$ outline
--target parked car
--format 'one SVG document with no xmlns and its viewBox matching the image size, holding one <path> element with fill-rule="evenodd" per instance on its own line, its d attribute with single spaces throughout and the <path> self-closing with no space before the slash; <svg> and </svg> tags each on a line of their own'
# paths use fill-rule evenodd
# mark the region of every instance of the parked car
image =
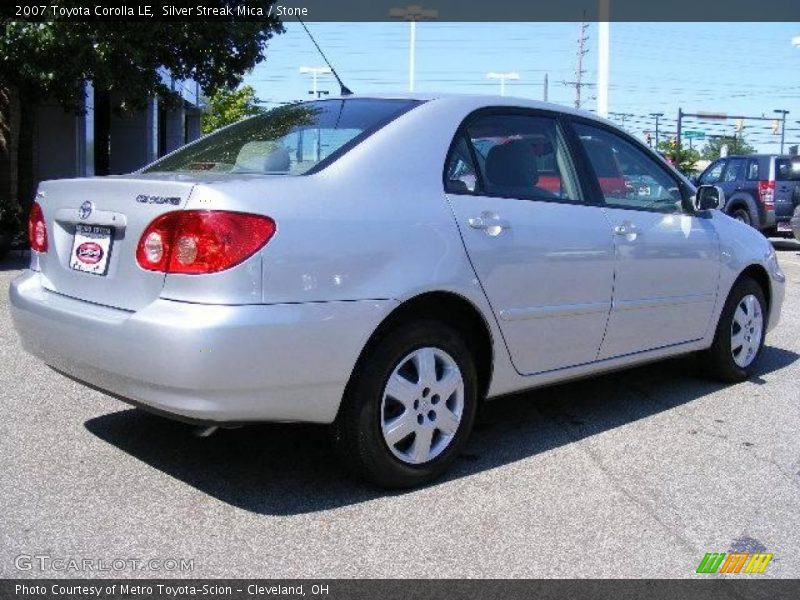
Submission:
<svg viewBox="0 0 800 600">
<path fill-rule="evenodd" d="M 796 157 L 776 155 L 749 155 L 747 156 L 731 156 L 717 160 L 710 164 L 697 180 L 700 185 L 716 184 L 724 190 L 726 202 L 723 210 L 738 220 L 753 226 L 769 236 L 791 236 L 791 229 L 789 223 L 795 207 L 800 203 L 800 160 Z"/>
<path fill-rule="evenodd" d="M 715 378 L 739 382 L 753 373 L 767 333 L 777 324 L 784 295 L 784 278 L 770 243 L 758 232 L 715 210 L 722 192 L 715 186 L 694 187 L 648 148 L 607 121 L 562 107 L 523 99 L 472 96 L 348 97 L 284 106 L 213 133 L 130 175 L 43 182 L 30 216 L 32 267 L 10 285 L 12 319 L 26 349 L 65 375 L 157 413 L 206 424 L 227 425 L 259 421 L 330 423 L 334 447 L 344 462 L 367 479 L 389 488 L 420 485 L 442 474 L 466 443 L 479 402 L 506 394 L 687 353 L 700 352 Z M 560 182 L 555 189 L 539 186 L 539 164 Z M 638 189 L 609 182 L 635 179 Z"/>
</svg>

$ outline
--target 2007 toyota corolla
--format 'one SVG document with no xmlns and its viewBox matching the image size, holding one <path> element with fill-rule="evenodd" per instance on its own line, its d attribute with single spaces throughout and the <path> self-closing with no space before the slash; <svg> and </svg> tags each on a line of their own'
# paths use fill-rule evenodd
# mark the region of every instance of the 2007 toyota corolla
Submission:
<svg viewBox="0 0 800 600">
<path fill-rule="evenodd" d="M 284 106 L 209 135 L 132 175 L 44 182 L 30 214 L 31 269 L 11 284 L 12 317 L 26 349 L 69 376 L 152 410 L 197 422 L 228 424 L 256 421 L 296 421 L 332 424 L 334 445 L 345 462 L 364 477 L 384 486 L 413 486 L 439 475 L 467 441 L 479 400 L 689 352 L 704 352 L 703 361 L 719 379 L 738 382 L 752 373 L 767 331 L 778 322 L 785 281 L 770 244 L 761 234 L 715 210 L 722 190 L 706 186 L 698 191 L 642 144 L 604 121 L 560 107 L 520 99 L 481 97 L 350 97 Z"/>
</svg>

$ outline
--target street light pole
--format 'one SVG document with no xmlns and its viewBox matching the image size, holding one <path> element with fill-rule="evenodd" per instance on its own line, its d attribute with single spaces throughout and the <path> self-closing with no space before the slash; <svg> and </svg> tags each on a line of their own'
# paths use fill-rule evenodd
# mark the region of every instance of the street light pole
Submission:
<svg viewBox="0 0 800 600">
<path fill-rule="evenodd" d="M 329 93 L 326 91 L 318 91 L 318 76 L 326 74 L 331 74 L 331 69 L 328 67 L 315 67 L 301 66 L 299 70 L 300 74 L 310 74 L 312 77 L 312 90 L 308 93 L 318 98 L 324 94 Z"/>
<path fill-rule="evenodd" d="M 391 18 L 409 21 L 410 27 L 409 54 L 409 91 L 413 93 L 415 86 L 415 65 L 416 59 L 415 55 L 416 37 L 416 22 L 422 20 L 432 20 L 438 18 L 438 10 L 432 9 L 425 9 L 418 5 L 410 5 L 404 8 L 394 8 L 390 9 L 389 14 Z"/>
<path fill-rule="evenodd" d="M 500 80 L 500 95 L 505 97 L 505 84 L 506 80 L 519 80 L 520 78 L 519 73 L 515 72 L 488 72 L 487 74 L 488 79 Z"/>
<path fill-rule="evenodd" d="M 781 134 L 780 149 L 780 153 L 783 154 L 784 150 L 785 136 L 785 132 L 786 116 L 790 111 L 782 109 L 777 109 L 772 112 L 781 115 Z"/>
</svg>

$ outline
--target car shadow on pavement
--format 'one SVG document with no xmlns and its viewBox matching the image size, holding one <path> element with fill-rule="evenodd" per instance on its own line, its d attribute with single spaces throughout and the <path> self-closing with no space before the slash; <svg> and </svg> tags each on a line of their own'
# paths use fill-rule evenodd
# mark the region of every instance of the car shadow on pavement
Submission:
<svg viewBox="0 0 800 600">
<path fill-rule="evenodd" d="M 28 268 L 30 261 L 30 254 L 26 251 L 22 251 L 12 250 L 9 254 L 0 260 L 0 272 L 5 271 L 9 271 L 22 270 Z"/>
<path fill-rule="evenodd" d="M 405 493 L 383 491 L 350 477 L 338 466 L 327 437 L 327 427 L 306 425 L 254 425 L 234 430 L 221 430 L 206 439 L 193 436 L 192 427 L 133 408 L 91 419 L 84 425 L 92 434 L 155 468 L 207 494 L 236 507 L 261 514 L 285 515 L 315 512 L 365 502 L 379 497 Z M 471 441 L 445 477 L 433 485 L 441 485 L 491 469 L 500 467 L 691 402 L 725 387 L 702 378 L 696 358 L 687 357 L 493 400 L 482 407 Z M 796 361 L 800 354 L 766 346 L 756 380 Z"/>
<path fill-rule="evenodd" d="M 793 239 L 770 239 L 771 242 L 776 251 L 791 251 L 800 252 L 800 241 Z"/>
</svg>

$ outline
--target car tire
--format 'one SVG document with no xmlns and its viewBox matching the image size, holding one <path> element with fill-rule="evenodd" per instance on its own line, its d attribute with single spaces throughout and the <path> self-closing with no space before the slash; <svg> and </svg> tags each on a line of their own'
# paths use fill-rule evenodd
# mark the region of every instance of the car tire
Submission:
<svg viewBox="0 0 800 600">
<path fill-rule="evenodd" d="M 723 308 L 716 330 L 712 346 L 704 352 L 703 362 L 712 377 L 721 381 L 733 383 L 744 381 L 753 374 L 763 347 L 767 324 L 768 314 L 764 293 L 760 285 L 750 278 L 746 277 L 737 281 L 730 293 Z"/>
<path fill-rule="evenodd" d="M 730 214 L 733 218 L 747 225 L 752 225 L 752 220 L 749 211 L 745 208 L 741 207 L 737 207 L 732 210 Z"/>
<path fill-rule="evenodd" d="M 341 461 L 355 474 L 379 486 L 387 488 L 410 488 L 431 482 L 447 469 L 466 442 L 473 426 L 477 406 L 478 390 L 477 375 L 473 357 L 460 334 L 449 326 L 437 321 L 421 321 L 414 323 L 400 323 L 367 347 L 348 384 L 337 418 L 331 428 L 333 445 Z"/>
</svg>

